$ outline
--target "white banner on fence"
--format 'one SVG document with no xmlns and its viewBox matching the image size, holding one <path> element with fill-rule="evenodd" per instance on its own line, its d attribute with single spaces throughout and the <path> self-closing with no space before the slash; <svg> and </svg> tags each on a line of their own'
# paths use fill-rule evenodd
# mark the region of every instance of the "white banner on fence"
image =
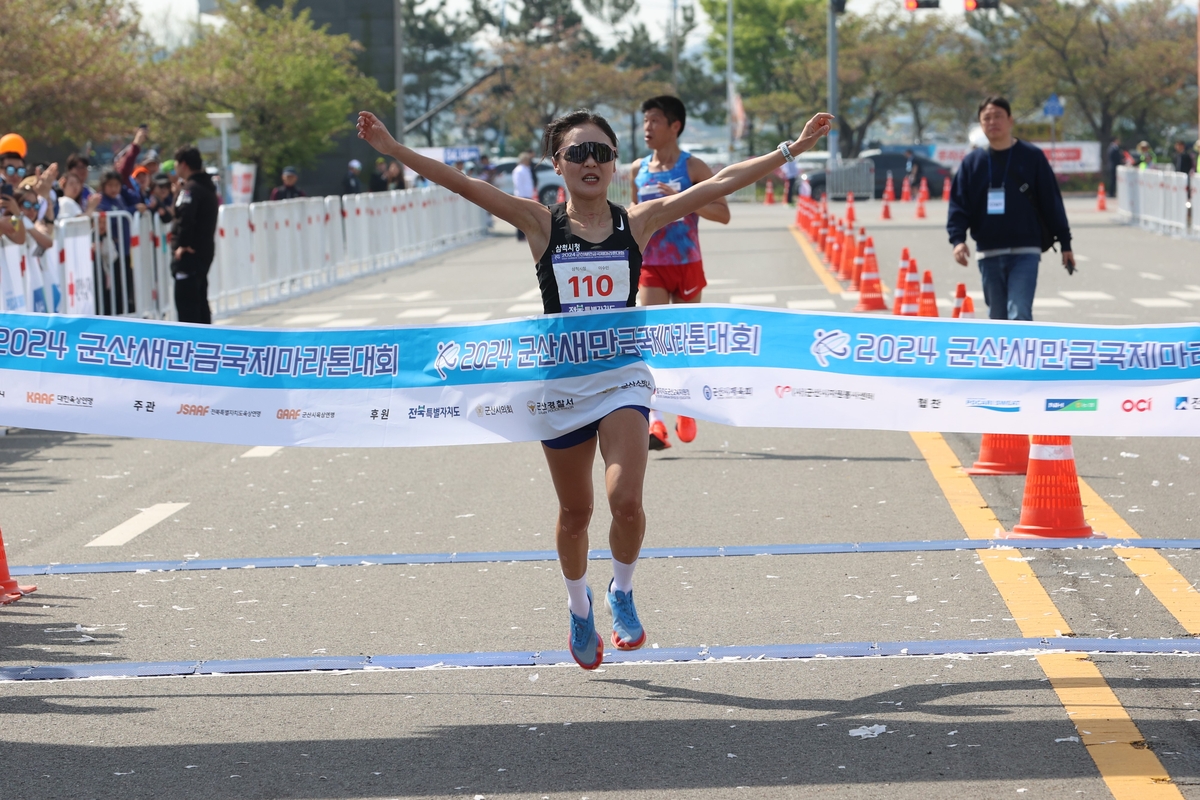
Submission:
<svg viewBox="0 0 1200 800">
<path fill-rule="evenodd" d="M 1045 152 L 1055 172 L 1059 174 L 1094 173 L 1101 171 L 1100 147 L 1098 142 L 1080 141 L 1066 141 L 1052 144 L 1048 142 L 1031 142 Z M 971 143 L 937 144 L 933 146 L 933 159 L 956 170 L 965 158 L 975 148 Z"/>
<path fill-rule="evenodd" d="M 75 432 L 256 445 L 360 446 L 421 446 L 549 439 L 582 426 L 621 406 L 640 405 L 737 426 L 949 431 L 1121 436 L 1200 436 L 1200 325 L 1117 327 L 818 314 L 728 306 L 677 306 L 540 317 L 465 325 L 332 331 L 237 329 L 94 317 L 8 315 L 0 319 L 0 424 Z"/>
<path fill-rule="evenodd" d="M 229 165 L 230 181 L 229 187 L 232 204 L 248 204 L 253 201 L 254 188 L 256 175 L 256 164 L 234 162 Z"/>
</svg>

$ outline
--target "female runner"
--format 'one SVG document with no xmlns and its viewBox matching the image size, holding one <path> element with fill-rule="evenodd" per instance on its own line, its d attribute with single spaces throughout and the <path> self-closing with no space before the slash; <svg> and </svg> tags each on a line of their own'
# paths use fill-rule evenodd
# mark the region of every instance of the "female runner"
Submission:
<svg viewBox="0 0 1200 800">
<path fill-rule="evenodd" d="M 818 112 L 806 125 L 799 140 L 781 143 L 772 153 L 725 167 L 716 175 L 680 193 L 640 203 L 628 210 L 607 201 L 607 190 L 617 170 L 617 138 L 607 120 L 583 109 L 553 120 L 544 131 L 543 150 L 566 185 L 569 201 L 547 207 L 534 200 L 519 198 L 399 144 L 375 115 L 361 111 L 357 125 L 359 137 L 429 180 L 456 193 L 524 232 L 535 260 L 545 314 L 590 310 L 567 291 L 567 270 L 603 270 L 627 295 L 624 306 L 635 307 L 642 251 L 653 234 L 662 227 L 759 180 L 808 149 L 830 130 L 832 115 Z M 605 597 L 613 615 L 612 644 L 620 649 L 635 650 L 647 639 L 633 602 L 632 577 L 644 536 L 643 485 L 647 461 L 646 432 L 649 409 L 643 405 L 624 406 L 570 433 L 542 443 L 559 504 L 555 541 L 568 594 L 571 655 L 583 669 L 594 669 L 602 663 L 604 644 L 595 629 L 591 592 L 586 583 L 588 530 L 593 508 L 592 468 L 598 443 L 604 461 L 607 498 L 612 517 L 609 536 L 614 576 Z M 592 250 L 607 251 L 604 258 L 588 261 L 577 256 Z M 614 269 L 614 251 L 624 263 Z"/>
</svg>

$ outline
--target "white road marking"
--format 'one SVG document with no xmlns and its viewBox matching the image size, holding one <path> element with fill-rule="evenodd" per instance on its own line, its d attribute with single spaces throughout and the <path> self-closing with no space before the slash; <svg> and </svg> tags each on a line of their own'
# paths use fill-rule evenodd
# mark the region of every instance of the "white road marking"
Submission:
<svg viewBox="0 0 1200 800">
<path fill-rule="evenodd" d="M 1074 290 L 1072 291 L 1059 291 L 1059 295 L 1070 300 L 1086 301 L 1091 300 L 1095 301 L 1102 300 L 1115 300 L 1113 296 L 1105 292 L 1101 291 Z"/>
<path fill-rule="evenodd" d="M 1164 280 L 1164 276 L 1155 273 L 1145 272 L 1140 272 L 1139 276 L 1145 279 L 1156 281 Z"/>
<path fill-rule="evenodd" d="M 1123 269 L 1121 265 L 1109 262 L 1105 262 L 1101 264 L 1104 268 L 1115 271 L 1119 271 Z"/>
<path fill-rule="evenodd" d="M 119 546 L 123 545 L 189 505 L 189 503 L 161 503 L 142 510 L 139 514 L 113 528 L 85 545 L 87 547 Z"/>
<path fill-rule="evenodd" d="M 516 299 L 522 301 L 527 301 L 536 299 L 541 296 L 541 292 L 540 288 L 535 288 L 525 292 L 517 297 Z"/>
<path fill-rule="evenodd" d="M 1184 300 L 1200 300 L 1200 291 L 1189 291 L 1185 292 L 1176 291 L 1167 293 L 1176 298 Z"/>
<path fill-rule="evenodd" d="M 283 449 L 282 446 L 256 446 L 247 451 L 240 456 L 242 458 L 263 458 L 271 456 Z"/>
<path fill-rule="evenodd" d="M 284 325 L 307 325 L 320 323 L 330 321 L 339 317 L 340 313 L 311 313 L 307 314 L 302 314 L 291 317 L 283 322 Z"/>
<path fill-rule="evenodd" d="M 940 297 L 936 297 L 936 304 L 939 309 L 947 308 L 952 310 L 954 306 L 954 300 Z"/>
<path fill-rule="evenodd" d="M 777 296 L 772 293 L 763 293 L 761 294 L 749 294 L 731 295 L 729 302 L 732 304 L 749 305 L 764 305 L 775 304 L 777 301 Z"/>
<path fill-rule="evenodd" d="M 972 290 L 968 290 L 967 295 L 971 297 L 974 300 L 980 302 L 985 302 L 984 293 L 981 291 Z"/>
<path fill-rule="evenodd" d="M 1146 308 L 1186 308 L 1191 307 L 1191 303 L 1181 299 L 1170 297 L 1172 298 L 1132 298 L 1132 302 Z"/>
<path fill-rule="evenodd" d="M 722 278 L 714 278 L 706 280 L 709 286 L 732 285 L 740 282 L 740 279 Z"/>
<path fill-rule="evenodd" d="M 343 318 L 327 321 L 318 326 L 322 328 L 337 328 L 366 327 L 375 322 L 375 318 Z"/>
<path fill-rule="evenodd" d="M 402 302 L 414 302 L 426 300 L 433 298 L 435 296 L 435 292 L 431 290 L 418 291 L 418 292 L 396 295 L 396 298 Z"/>
<path fill-rule="evenodd" d="M 1071 308 L 1075 305 L 1068 300 L 1060 298 L 1035 298 L 1033 302 L 1033 308 L 1038 309 L 1063 308 Z"/>
<path fill-rule="evenodd" d="M 487 320 L 492 316 L 491 312 L 464 312 L 448 314 L 437 320 L 442 323 L 463 322 L 475 322 Z"/>
<path fill-rule="evenodd" d="M 540 313 L 543 309 L 543 305 L 540 303 L 518 303 L 507 307 L 507 313 Z"/>
<path fill-rule="evenodd" d="M 390 295 L 383 293 L 372 293 L 368 294 L 356 294 L 344 296 L 346 300 L 374 301 L 386 300 Z"/>
<path fill-rule="evenodd" d="M 836 310 L 836 303 L 831 299 L 816 299 L 812 300 L 792 300 L 787 302 L 788 309 L 807 310 Z"/>
<path fill-rule="evenodd" d="M 437 318 L 443 316 L 452 310 L 448 307 L 437 307 L 433 308 L 418 308 L 406 310 L 397 314 L 397 319 L 428 319 Z"/>
<path fill-rule="evenodd" d="M 1077 261 L 1081 262 L 1085 262 L 1090 261 L 1090 257 L 1077 253 L 1073 253 L 1074 257 Z"/>
</svg>

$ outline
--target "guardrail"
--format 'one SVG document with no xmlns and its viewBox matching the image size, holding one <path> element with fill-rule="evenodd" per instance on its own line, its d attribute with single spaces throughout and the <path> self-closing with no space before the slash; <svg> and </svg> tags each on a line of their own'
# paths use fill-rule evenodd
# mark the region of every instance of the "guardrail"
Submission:
<svg viewBox="0 0 1200 800">
<path fill-rule="evenodd" d="M 1117 212 L 1122 219 L 1148 229 L 1183 235 L 1189 232 L 1189 179 L 1188 174 L 1157 169 L 1143 169 L 1121 166 L 1117 170 Z"/>
<path fill-rule="evenodd" d="M 841 161 L 834 168 L 826 170 L 826 178 L 825 191 L 830 199 L 844 199 L 852 192 L 858 200 L 873 200 L 875 191 L 875 169 L 873 160 L 865 158 Z"/>
<path fill-rule="evenodd" d="M 440 186 L 421 189 L 220 206 L 214 258 L 209 274 L 209 301 L 215 316 L 225 316 L 411 262 L 482 237 L 487 231 L 487 214 L 481 209 Z M 109 212 L 57 221 L 53 250 L 41 251 L 29 236 L 24 246 L 5 241 L 0 248 L 0 299 L 3 311 L 123 316 L 162 319 L 175 319 L 169 227 L 151 213 Z"/>
</svg>

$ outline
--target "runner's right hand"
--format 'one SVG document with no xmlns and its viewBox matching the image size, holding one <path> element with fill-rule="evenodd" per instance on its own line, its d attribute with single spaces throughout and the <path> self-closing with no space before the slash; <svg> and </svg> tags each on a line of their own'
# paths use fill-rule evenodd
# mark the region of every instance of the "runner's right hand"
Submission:
<svg viewBox="0 0 1200 800">
<path fill-rule="evenodd" d="M 370 112 L 362 111 L 359 115 L 357 125 L 358 137 L 368 142 L 377 151 L 385 153 L 389 152 L 391 147 L 397 143 L 388 131 L 386 125 Z"/>
</svg>

